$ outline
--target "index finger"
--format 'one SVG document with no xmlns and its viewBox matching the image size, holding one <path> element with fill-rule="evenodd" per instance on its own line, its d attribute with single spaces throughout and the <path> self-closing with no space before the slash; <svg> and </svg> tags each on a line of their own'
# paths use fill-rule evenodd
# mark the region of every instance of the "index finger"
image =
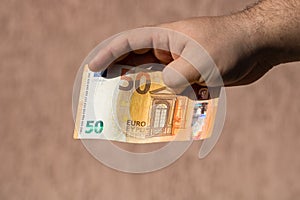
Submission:
<svg viewBox="0 0 300 200">
<path fill-rule="evenodd" d="M 103 48 L 98 52 L 89 64 L 89 67 L 91 71 L 101 71 L 105 69 L 112 63 L 120 57 L 134 50 L 149 48 L 152 48 L 152 43 L 153 38 L 151 33 L 141 30 L 140 31 L 141 34 L 137 34 L 134 32 L 130 32 L 132 31 L 125 32 L 114 38 Z"/>
<path fill-rule="evenodd" d="M 185 46 L 186 40 L 180 39 L 180 37 L 176 37 L 176 34 L 171 30 L 166 28 L 150 27 L 146 27 L 144 28 L 140 28 L 124 32 L 113 38 L 98 52 L 89 64 L 90 70 L 95 71 L 100 71 L 105 69 L 118 58 L 132 51 L 135 51 L 141 49 L 158 49 L 174 53 L 180 55 L 183 48 Z"/>
</svg>

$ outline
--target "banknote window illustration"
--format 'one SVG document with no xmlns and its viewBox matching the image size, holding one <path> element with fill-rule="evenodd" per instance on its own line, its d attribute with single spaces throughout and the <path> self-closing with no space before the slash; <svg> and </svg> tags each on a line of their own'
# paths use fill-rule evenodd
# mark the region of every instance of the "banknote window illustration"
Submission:
<svg viewBox="0 0 300 200">
<path fill-rule="evenodd" d="M 156 96 L 152 96 L 152 104 L 150 120 L 151 120 L 151 129 L 152 135 L 150 132 L 150 136 L 158 136 L 171 135 L 172 133 L 171 127 L 172 125 L 172 117 L 169 117 L 173 114 L 174 110 L 174 107 L 173 107 L 175 99 L 161 100 L 161 96 L 159 95 L 154 95 Z"/>
<path fill-rule="evenodd" d="M 157 105 L 156 105 L 154 109 L 155 109 L 154 114 L 155 112 L 154 117 L 154 121 L 153 128 L 155 129 L 155 133 L 156 132 L 162 131 L 160 130 L 165 127 L 167 121 L 167 117 L 168 107 L 166 104 L 162 103 Z"/>
<path fill-rule="evenodd" d="M 168 90 L 164 87 L 151 91 L 151 96 L 152 107 L 148 107 L 151 109 L 151 115 L 149 118 L 151 121 L 151 130 L 150 136 L 163 136 L 172 135 L 172 131 L 173 117 L 175 109 L 176 99 L 176 95 L 170 91 Z"/>
</svg>

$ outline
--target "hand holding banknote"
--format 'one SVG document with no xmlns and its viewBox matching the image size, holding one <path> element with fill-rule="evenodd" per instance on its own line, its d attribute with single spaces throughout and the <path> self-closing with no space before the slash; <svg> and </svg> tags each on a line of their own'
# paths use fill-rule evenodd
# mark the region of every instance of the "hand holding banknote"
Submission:
<svg viewBox="0 0 300 200">
<path fill-rule="evenodd" d="M 272 0 L 265 0 L 246 10 L 228 16 L 212 17 L 203 17 L 176 22 L 148 28 L 138 29 L 118 35 L 106 42 L 89 63 L 90 70 L 103 72 L 106 68 L 110 69 L 115 63 L 136 66 L 147 63 L 161 63 L 166 65 L 161 74 L 163 82 L 160 86 L 166 85 L 178 94 L 190 85 L 205 85 L 209 87 L 222 86 L 232 86 L 249 84 L 257 80 L 274 66 L 281 63 L 300 60 L 300 32 L 299 28 L 300 1 L 292 1 L 288 3 L 284 3 Z M 163 107 L 159 102 L 156 108 L 154 93 L 155 88 L 147 88 L 146 94 L 152 99 L 150 105 L 145 107 L 149 112 L 136 119 L 147 119 L 149 128 L 145 132 L 144 137 L 148 136 L 149 129 L 151 138 L 155 123 L 156 109 L 160 120 L 163 109 L 168 110 L 169 106 Z M 150 74 L 148 79 L 144 74 L 139 76 L 137 72 L 136 77 L 129 77 L 125 74 L 119 72 L 120 80 L 128 80 L 125 87 L 121 81 L 119 88 L 128 87 L 132 88 L 132 82 L 140 82 L 141 76 L 146 81 L 145 85 L 139 85 L 130 92 L 130 102 L 137 102 L 133 105 L 125 106 L 133 113 L 144 113 L 138 109 L 132 112 L 142 100 L 134 101 L 133 91 L 144 90 L 152 76 Z M 193 138 L 193 128 L 202 130 L 202 125 L 198 125 L 198 121 L 202 123 L 200 107 L 206 107 L 203 102 L 182 103 L 189 106 L 193 111 L 188 115 L 191 120 L 188 124 L 190 130 L 186 130 L 183 125 L 179 128 L 190 134 L 185 138 Z M 170 128 L 170 135 L 183 135 L 176 131 L 172 131 L 178 121 L 184 122 L 181 111 L 186 109 L 180 109 L 175 112 L 176 106 L 185 100 L 180 100 L 181 97 L 174 97 L 175 107 L 170 107 L 171 112 L 163 118 L 163 128 L 168 131 L 167 120 L 171 115 Z M 124 121 L 120 123 L 126 127 L 131 125 L 132 118 L 123 115 Z M 132 129 L 125 128 L 125 135 L 130 137 L 137 138 L 137 134 L 131 134 Z M 133 120 L 133 125 L 139 125 L 138 120 Z M 197 97 L 201 96 L 201 91 L 196 91 Z M 124 100 L 117 105 L 125 104 Z M 211 102 L 207 105 L 218 105 Z M 123 90 L 118 90 L 120 95 Z M 279 12 L 283 9 L 287 12 Z M 154 115 L 151 115 L 153 109 Z M 210 135 L 206 133 L 206 137 Z"/>
<path fill-rule="evenodd" d="M 199 158 L 203 158 L 212 150 L 220 135 L 225 117 L 225 110 L 224 91 L 220 96 L 211 94 L 210 86 L 233 86 L 249 84 L 259 79 L 276 64 L 300 60 L 300 0 L 287 1 L 279 0 L 261 0 L 255 5 L 237 13 L 226 16 L 195 18 L 127 32 L 116 35 L 97 46 L 85 60 L 78 76 L 81 84 L 79 98 L 75 97 L 77 108 L 74 134 L 74 138 L 81 139 L 89 151 L 98 159 L 105 162 L 108 166 L 128 172 L 148 172 L 166 166 L 176 160 L 186 149 L 185 142 L 178 143 L 173 141 L 188 141 L 204 139 L 199 154 Z M 106 145 L 93 140 L 84 139 L 98 139 L 134 143 L 170 142 L 166 147 L 154 153 L 133 156 Z M 155 62 L 166 65 L 162 72 L 154 69 Z M 183 92 L 190 88 L 194 93 L 197 98 L 191 98 Z M 125 156 L 127 160 L 134 165 L 124 165 Z M 120 157 L 112 157 L 112 152 L 117 152 Z M 178 33 L 184 34 L 178 38 Z M 146 62 L 151 65 L 145 67 Z"/>
</svg>

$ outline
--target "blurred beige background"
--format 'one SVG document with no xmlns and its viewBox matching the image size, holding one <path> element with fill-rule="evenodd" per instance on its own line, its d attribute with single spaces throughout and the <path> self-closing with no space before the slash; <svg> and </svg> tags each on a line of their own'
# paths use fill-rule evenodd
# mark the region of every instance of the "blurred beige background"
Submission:
<svg viewBox="0 0 300 200">
<path fill-rule="evenodd" d="M 300 110 L 299 99 L 300 69 L 297 63 L 275 68 L 261 80 L 250 86 L 227 89 L 227 117 L 221 138 L 211 154 L 203 160 L 198 159 L 199 144 L 195 143 L 179 160 L 169 167 L 153 173 L 138 175 L 125 174 L 106 167 L 93 158 L 85 149 L 81 143 L 72 139 L 73 124 L 71 103 L 73 82 L 79 65 L 92 48 L 106 38 L 121 31 L 145 25 L 154 24 L 196 16 L 225 14 L 242 8 L 252 1 L 232 0 L 155 0 L 151 1 L 141 0 L 66 0 L 62 1 L 54 0 L 1 0 L 0 13 L 0 109 L 0 199 L 73 199 L 208 199 L 212 200 L 267 199 L 297 199 L 300 195 L 300 160 L 299 153 L 300 149 L 299 118 Z"/>
</svg>

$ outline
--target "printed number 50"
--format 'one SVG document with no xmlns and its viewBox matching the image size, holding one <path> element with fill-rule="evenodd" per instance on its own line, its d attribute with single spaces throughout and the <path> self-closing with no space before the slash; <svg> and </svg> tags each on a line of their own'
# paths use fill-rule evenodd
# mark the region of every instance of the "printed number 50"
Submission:
<svg viewBox="0 0 300 200">
<path fill-rule="evenodd" d="M 98 134 L 100 134 L 103 130 L 103 121 L 100 120 L 95 122 L 93 120 L 91 121 L 87 121 L 86 124 L 86 128 L 85 133 L 89 134 L 90 133 L 94 132 Z"/>
<path fill-rule="evenodd" d="M 141 72 L 137 74 L 135 82 L 131 77 L 124 75 L 121 76 L 121 80 L 125 81 L 127 82 L 127 86 L 125 86 L 119 85 L 119 89 L 123 91 L 130 91 L 134 86 L 135 83 L 136 88 L 137 86 L 136 91 L 140 94 L 145 94 L 150 90 L 151 82 L 150 75 L 147 73 Z M 144 77 L 146 82 L 144 87 L 142 90 L 141 85 L 141 81 L 142 77 Z"/>
</svg>

